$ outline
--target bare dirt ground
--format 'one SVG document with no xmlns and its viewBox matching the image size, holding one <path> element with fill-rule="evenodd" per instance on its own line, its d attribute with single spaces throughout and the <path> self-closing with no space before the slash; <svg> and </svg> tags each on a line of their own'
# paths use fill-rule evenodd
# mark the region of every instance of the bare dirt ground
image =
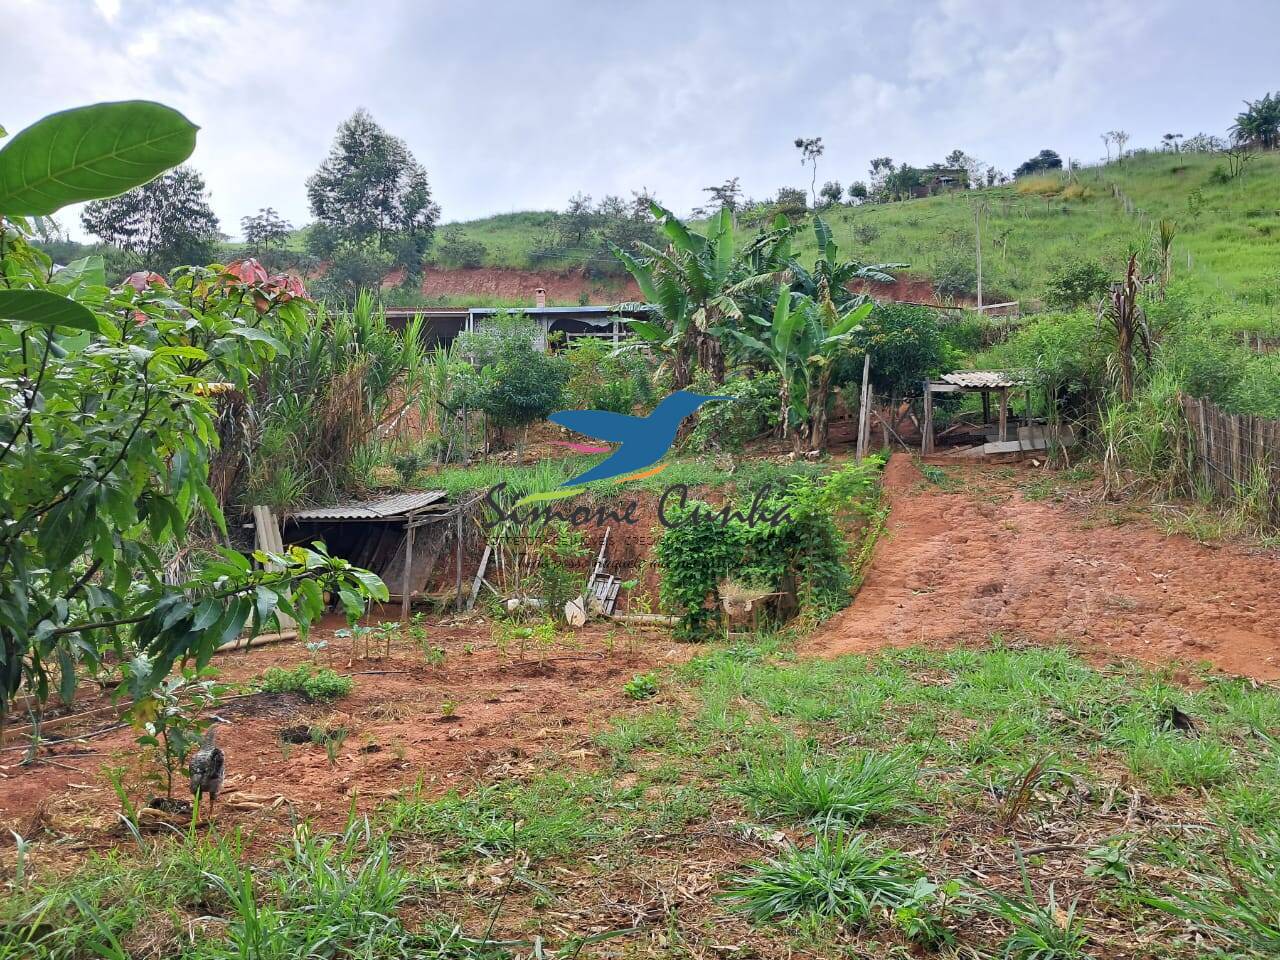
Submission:
<svg viewBox="0 0 1280 960">
<path fill-rule="evenodd" d="M 857 600 L 805 644 L 804 653 L 827 657 L 911 644 L 942 645 L 983 640 L 996 632 L 1049 642 L 1065 642 L 1093 656 L 1117 655 L 1159 663 L 1205 661 L 1226 672 L 1267 680 L 1280 679 L 1280 556 L 1237 546 L 1210 547 L 1181 536 L 1167 536 L 1147 523 L 1070 505 L 1029 499 L 1020 487 L 1040 475 L 1030 467 L 947 466 L 953 482 L 940 485 L 926 481 L 907 454 L 892 457 L 884 479 L 892 511 Z"/>
<path fill-rule="evenodd" d="M 343 824 L 352 803 L 366 811 L 420 781 L 427 797 L 533 767 L 544 753 L 564 757 L 585 744 L 613 716 L 641 707 L 624 695 L 623 684 L 636 674 L 692 655 L 694 648 L 677 646 L 665 636 L 594 625 L 570 634 L 541 655 L 531 649 L 521 662 L 514 650 L 499 651 L 483 619 L 429 625 L 428 643 L 446 650 L 443 666 L 430 666 L 421 650 L 405 638 L 394 643 L 391 658 L 351 658 L 350 640 L 333 636 L 332 626 L 312 632 L 311 638 L 329 641 L 318 662 L 356 679 L 353 694 L 331 703 L 311 702 L 301 695 L 260 693 L 223 702 L 216 714 L 229 722 L 220 728 L 218 741 L 228 757 L 227 800 L 215 813 L 224 828 L 240 823 L 288 830 L 291 814 L 331 826 Z M 42 751 L 43 762 L 22 766 L 23 748 L 15 737 L 0 755 L 0 828 L 13 828 L 24 836 L 71 836 L 85 848 L 110 846 L 120 840 L 119 806 L 105 771 L 120 767 L 135 805 L 157 794 L 157 786 L 141 778 L 157 766 L 141 756 L 135 731 L 126 726 L 83 741 L 66 740 Z M 217 656 L 214 661 L 223 682 L 248 684 L 270 666 L 291 666 L 311 659 L 303 644 L 295 640 Z M 283 745 L 281 731 L 314 724 L 347 729 L 333 766 L 322 744 Z M 49 740 L 93 733 L 110 725 L 110 716 L 100 714 L 50 734 Z M 106 698 L 77 701 L 76 710 L 87 711 L 111 702 Z M 174 797 L 188 799 L 186 779 L 175 782 Z M 455 704 L 452 717 L 442 715 L 446 702 Z"/>
<path fill-rule="evenodd" d="M 586 293 L 591 303 L 614 303 L 640 299 L 638 288 L 630 277 L 592 279 L 585 276 L 581 271 L 525 270 L 513 268 L 479 267 L 452 269 L 429 268 L 424 272 L 420 291 L 428 297 L 451 296 L 484 296 L 527 301 L 532 307 L 537 288 L 544 288 L 549 302 L 576 304 L 581 294 Z M 394 288 L 403 280 L 403 271 L 395 271 L 383 281 L 384 289 Z"/>
</svg>

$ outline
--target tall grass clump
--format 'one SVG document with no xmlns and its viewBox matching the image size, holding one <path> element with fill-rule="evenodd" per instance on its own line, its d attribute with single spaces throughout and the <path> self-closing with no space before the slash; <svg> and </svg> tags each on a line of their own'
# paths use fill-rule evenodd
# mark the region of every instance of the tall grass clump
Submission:
<svg viewBox="0 0 1280 960">
<path fill-rule="evenodd" d="M 1280 954 L 1280 885 L 1275 881 L 1280 865 L 1280 831 L 1272 828 L 1249 836 L 1234 833 L 1221 853 L 1204 852 L 1193 863 L 1202 883 L 1193 890 L 1168 888 L 1162 898 L 1150 898 L 1150 904 L 1188 922 L 1224 956 L 1274 957 Z"/>
<path fill-rule="evenodd" d="M 1113 401 L 1102 413 L 1100 423 L 1104 478 L 1108 494 L 1114 496 L 1135 485 L 1147 485 L 1166 495 L 1187 492 L 1191 487 L 1193 446 L 1181 406 L 1179 381 L 1167 368 L 1157 367 L 1145 386 L 1136 391 L 1132 402 Z"/>
<path fill-rule="evenodd" d="M 369 294 L 361 294 L 350 311 L 330 313 L 322 306 L 294 328 L 277 332 L 282 348 L 260 373 L 242 416 L 239 444 L 230 444 L 237 481 L 233 486 L 243 503 L 261 503 L 280 508 L 333 500 L 344 492 L 361 490 L 366 480 L 359 465 L 378 461 L 369 454 L 396 426 L 427 371 L 429 359 L 422 345 L 420 318 L 415 318 L 400 332 L 389 327 L 385 314 Z"/>
<path fill-rule="evenodd" d="M 731 880 L 725 899 L 738 911 L 758 922 L 797 919 L 812 915 L 854 925 L 867 923 L 879 912 L 889 913 L 909 903 L 922 872 L 915 862 L 898 850 L 874 848 L 862 834 L 831 833 L 818 835 L 812 848 L 790 847 L 782 856 L 754 864 L 750 872 Z"/>
<path fill-rule="evenodd" d="M 773 757 L 766 763 L 750 766 L 747 778 L 736 789 L 748 798 L 758 815 L 813 823 L 826 827 L 835 824 L 858 825 L 870 819 L 888 815 L 903 808 L 915 785 L 916 771 L 914 765 L 899 753 L 862 752 L 851 758 L 817 759 L 798 749 L 791 749 L 780 764 Z"/>
</svg>

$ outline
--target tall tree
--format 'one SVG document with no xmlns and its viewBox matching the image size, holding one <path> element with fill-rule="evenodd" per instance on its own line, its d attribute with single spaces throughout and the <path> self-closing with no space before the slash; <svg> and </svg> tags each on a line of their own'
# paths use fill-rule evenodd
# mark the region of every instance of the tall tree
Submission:
<svg viewBox="0 0 1280 960">
<path fill-rule="evenodd" d="M 1035 156 L 1025 161 L 1016 168 L 1014 175 L 1018 177 L 1050 170 L 1061 169 L 1063 165 L 1061 158 L 1056 152 L 1050 149 L 1043 149 Z M 1112 132 L 1113 140 L 1117 137 L 1118 133 Z"/>
<path fill-rule="evenodd" d="M 291 224 L 280 216 L 273 207 L 260 208 L 257 214 L 241 217 L 241 229 L 245 242 L 256 252 L 278 249 L 286 243 L 293 228 Z"/>
<path fill-rule="evenodd" d="M 214 259 L 219 235 L 219 221 L 209 204 L 204 179 L 195 169 L 180 165 L 140 187 L 114 197 L 90 202 L 81 213 L 81 222 L 87 232 L 137 257 L 138 266 L 163 273 L 180 264 L 204 263 Z"/>
<path fill-rule="evenodd" d="M 374 250 L 390 259 L 390 264 L 405 267 L 407 281 L 419 275 L 441 211 L 433 201 L 426 171 L 416 160 L 404 141 L 383 129 L 366 110 L 360 109 L 340 125 L 329 155 L 307 182 L 307 193 L 313 215 L 324 228 L 315 238 L 316 243 L 329 249 L 315 249 L 318 254 L 331 256 L 338 250 Z"/>
<path fill-rule="evenodd" d="M 1108 132 L 1112 142 L 1116 143 L 1117 153 L 1117 161 L 1122 163 L 1124 154 L 1124 146 L 1130 138 L 1130 134 L 1126 131 L 1117 129 Z"/>
<path fill-rule="evenodd" d="M 702 192 L 710 193 L 716 210 L 728 209 L 736 222 L 736 215 L 743 197 L 743 192 L 740 186 L 740 177 L 733 177 L 725 180 L 722 184 L 703 188 Z"/>
<path fill-rule="evenodd" d="M 800 136 L 794 140 L 794 146 L 800 151 L 802 166 L 807 165 L 811 167 L 811 193 L 813 200 L 813 204 L 816 208 L 818 204 L 816 187 L 817 165 L 818 160 L 823 154 L 825 149 L 821 137 L 806 138 Z"/>
<path fill-rule="evenodd" d="M 1266 149 L 1280 146 L 1280 94 L 1268 93 L 1257 101 L 1245 101 L 1246 109 L 1238 114 L 1230 132 L 1236 144 L 1243 146 L 1256 146 Z"/>
</svg>

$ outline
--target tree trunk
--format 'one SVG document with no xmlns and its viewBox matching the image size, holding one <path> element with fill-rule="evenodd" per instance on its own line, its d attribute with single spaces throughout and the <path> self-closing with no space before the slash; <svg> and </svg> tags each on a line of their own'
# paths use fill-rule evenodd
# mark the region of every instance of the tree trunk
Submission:
<svg viewBox="0 0 1280 960">
<path fill-rule="evenodd" d="M 723 385 L 725 377 L 725 367 L 724 352 L 719 340 L 703 332 L 698 332 L 697 337 L 697 365 L 708 374 L 715 386 Z"/>
<path fill-rule="evenodd" d="M 829 440 L 829 401 L 831 390 L 831 374 L 825 365 L 819 375 L 819 380 L 812 393 L 810 400 L 810 447 L 825 453 Z"/>
<path fill-rule="evenodd" d="M 1127 325 L 1121 324 L 1118 329 L 1117 345 L 1119 354 L 1121 398 L 1123 402 L 1127 403 L 1131 402 L 1133 395 L 1133 383 L 1134 379 L 1132 349 L 1132 331 Z"/>
</svg>

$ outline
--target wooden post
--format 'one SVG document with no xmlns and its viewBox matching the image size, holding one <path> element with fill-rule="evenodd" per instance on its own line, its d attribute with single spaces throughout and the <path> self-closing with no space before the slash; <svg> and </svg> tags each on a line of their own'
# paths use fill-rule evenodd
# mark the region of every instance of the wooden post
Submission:
<svg viewBox="0 0 1280 960">
<path fill-rule="evenodd" d="M 492 544 L 486 543 L 476 575 L 473 581 L 469 596 L 465 607 L 469 611 L 473 609 L 482 583 L 486 572 L 492 549 Z"/>
<path fill-rule="evenodd" d="M 462 565 L 463 535 L 462 505 L 460 503 L 455 512 L 455 568 L 456 590 L 456 606 L 458 612 L 463 612 L 464 606 Z"/>
<path fill-rule="evenodd" d="M 934 449 L 933 404 L 933 394 L 931 381 L 925 380 L 924 385 L 923 425 L 921 429 L 922 439 L 922 454 L 931 454 Z"/>
<path fill-rule="evenodd" d="M 859 462 L 864 458 L 866 451 L 867 434 L 869 427 L 869 376 L 870 356 L 869 351 L 864 354 L 864 362 L 860 395 L 860 403 L 858 433 L 856 452 L 856 458 Z"/>
<path fill-rule="evenodd" d="M 986 203 L 980 202 L 975 204 L 975 234 L 976 276 L 977 310 L 980 321 L 984 315 L 983 296 L 983 271 L 981 237 L 981 217 Z"/>
<path fill-rule="evenodd" d="M 989 391 L 983 390 L 981 394 L 982 402 L 982 413 L 984 426 L 990 422 L 990 396 Z"/>
<path fill-rule="evenodd" d="M 402 623 L 407 623 L 409 619 L 412 589 L 410 583 L 415 532 L 415 525 L 416 513 L 411 512 L 406 520 L 403 572 L 401 587 L 401 613 L 400 618 Z"/>
<path fill-rule="evenodd" d="M 1008 400 L 1009 392 L 1008 388 L 1001 387 L 1000 391 L 999 406 L 999 441 L 1003 443 L 1007 440 L 1007 432 Z"/>
</svg>

